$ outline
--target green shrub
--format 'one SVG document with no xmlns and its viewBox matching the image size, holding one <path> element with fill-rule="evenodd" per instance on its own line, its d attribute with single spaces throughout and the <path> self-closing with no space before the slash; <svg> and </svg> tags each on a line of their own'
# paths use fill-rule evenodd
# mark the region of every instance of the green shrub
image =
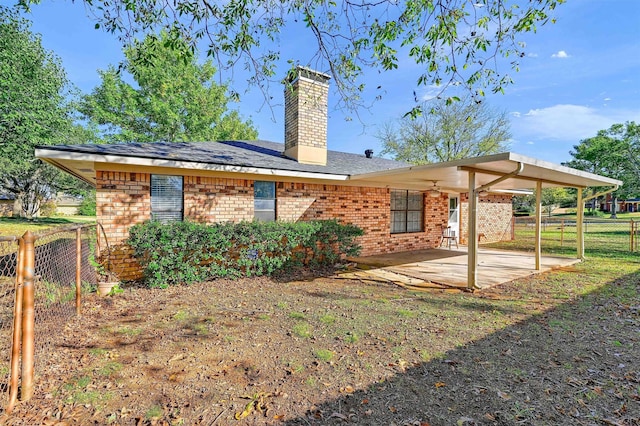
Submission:
<svg viewBox="0 0 640 426">
<path fill-rule="evenodd" d="M 611 213 L 598 210 L 588 210 L 584 212 L 584 216 L 589 217 L 604 217 L 607 215 L 611 214 Z"/>
<path fill-rule="evenodd" d="M 86 195 L 83 199 L 78 209 L 78 214 L 82 216 L 96 216 L 96 203 L 95 192 L 90 192 L 92 193 Z"/>
<path fill-rule="evenodd" d="M 332 220 L 291 223 L 287 222 L 247 222 L 206 225 L 186 221 L 163 224 L 154 220 L 131 227 L 128 243 L 134 250 L 134 255 L 144 269 L 146 283 L 151 287 L 165 288 L 170 285 L 208 280 L 213 278 L 264 275 L 270 275 L 296 264 L 306 264 L 311 263 L 315 265 L 332 264 L 338 261 L 345 255 L 350 256 L 357 255 L 361 249 L 354 239 L 364 233 L 361 229 L 352 225 L 344 225 Z"/>
<path fill-rule="evenodd" d="M 57 206 L 55 201 L 53 200 L 47 200 L 41 204 L 39 212 L 42 217 L 51 217 L 55 215 Z"/>
</svg>

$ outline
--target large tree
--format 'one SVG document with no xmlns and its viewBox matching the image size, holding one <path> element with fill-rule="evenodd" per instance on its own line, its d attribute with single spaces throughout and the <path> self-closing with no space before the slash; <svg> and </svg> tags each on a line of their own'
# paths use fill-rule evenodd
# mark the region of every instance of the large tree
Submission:
<svg viewBox="0 0 640 426">
<path fill-rule="evenodd" d="M 189 41 L 188 53 L 202 40 L 208 44 L 207 54 L 215 60 L 219 68 L 228 69 L 238 66 L 250 70 L 253 76 L 252 81 L 264 89 L 271 78 L 276 77 L 276 65 L 288 59 L 294 65 L 301 60 L 331 73 L 347 108 L 360 107 L 364 90 L 363 75 L 377 72 L 411 68 L 414 62 L 416 87 L 464 85 L 481 97 L 485 88 L 497 93 L 511 82 L 508 70 L 517 70 L 520 58 L 525 56 L 526 45 L 519 38 L 524 33 L 536 31 L 537 27 L 553 20 L 550 14 L 563 0 L 392 0 L 366 1 L 233 0 L 215 1 L 171 0 L 84 0 L 85 7 L 97 18 L 96 26 L 118 34 L 125 44 L 161 27 Z M 280 38 L 290 35 L 300 38 L 311 37 L 306 58 L 286 58 L 281 55 Z M 42 0 L 16 0 L 25 8 Z"/>
<path fill-rule="evenodd" d="M 640 196 L 640 125 L 632 121 L 621 124 L 614 124 L 608 129 L 599 131 L 596 136 L 583 140 L 570 151 L 573 159 L 565 164 L 568 166 L 617 179 L 623 180 L 623 186 L 615 192 L 615 196 L 625 198 L 636 197 Z"/>
<path fill-rule="evenodd" d="M 383 144 L 383 154 L 390 154 L 394 159 L 415 164 L 426 164 L 480 156 L 504 151 L 510 136 L 510 126 L 506 113 L 493 110 L 484 103 L 479 103 L 468 97 L 456 102 L 447 102 L 443 100 L 429 101 L 423 108 L 430 111 L 417 117 L 404 116 L 395 124 L 387 123 L 377 136 Z"/>
<path fill-rule="evenodd" d="M 87 118 L 101 127 L 105 139 L 110 142 L 207 141 L 231 139 L 256 139 L 257 133 L 250 121 L 243 121 L 236 111 L 228 111 L 227 87 L 214 82 L 215 69 L 210 60 L 198 65 L 195 54 L 185 60 L 170 47 L 172 42 L 169 35 L 163 32 L 160 37 L 150 36 L 124 51 L 126 59 L 121 70 L 111 67 L 105 71 L 100 71 L 101 83 L 91 94 L 84 97 L 81 106 L 81 111 Z M 141 54 L 153 50 L 154 56 L 144 62 L 140 60 Z M 135 82 L 135 86 L 125 81 L 126 71 Z"/>
<path fill-rule="evenodd" d="M 39 36 L 31 32 L 29 22 L 16 17 L 15 11 L 0 6 L 0 191 L 14 196 L 20 203 L 25 216 L 30 217 L 37 213 L 41 201 L 58 191 L 78 186 L 67 181 L 58 170 L 34 158 L 34 146 L 81 142 L 89 138 L 89 132 L 74 125 L 72 105 L 68 101 L 70 87 L 59 59 L 51 52 L 44 49 Z"/>
</svg>

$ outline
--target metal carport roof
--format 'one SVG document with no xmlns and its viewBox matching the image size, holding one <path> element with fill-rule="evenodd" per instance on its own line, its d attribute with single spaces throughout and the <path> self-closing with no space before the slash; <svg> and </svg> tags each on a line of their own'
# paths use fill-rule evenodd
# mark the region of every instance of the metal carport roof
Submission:
<svg viewBox="0 0 640 426">
<path fill-rule="evenodd" d="M 428 165 L 416 166 L 380 172 L 369 173 L 351 177 L 351 181 L 359 181 L 366 185 L 386 185 L 392 187 L 401 183 L 403 187 L 425 190 L 435 185 L 441 190 L 448 192 L 469 193 L 468 224 L 468 260 L 467 283 L 469 289 L 477 288 L 478 245 L 477 238 L 477 206 L 478 194 L 483 191 L 534 189 L 536 194 L 536 232 L 535 253 L 536 269 L 540 270 L 541 258 L 541 192 L 543 187 L 572 187 L 576 188 L 597 187 L 611 187 L 607 192 L 613 191 L 622 185 L 621 181 L 529 157 L 509 152 L 499 154 Z M 577 190 L 578 215 L 577 226 L 578 241 L 577 258 L 584 258 L 583 214 L 583 205 L 582 190 Z"/>
<path fill-rule="evenodd" d="M 537 182 L 542 182 L 543 187 L 574 187 L 578 188 L 622 185 L 621 181 L 537 159 L 510 152 L 498 154 L 439 163 L 354 175 L 350 177 L 350 181 L 357 181 L 368 185 L 392 187 L 401 183 L 403 188 L 420 190 L 429 189 L 435 180 L 439 188 L 446 192 L 469 192 L 468 172 L 476 172 L 476 186 L 483 186 L 493 181 L 498 177 L 506 175 L 518 169 L 520 164 L 524 165 L 518 175 L 490 186 L 490 190 L 535 189 Z"/>
</svg>

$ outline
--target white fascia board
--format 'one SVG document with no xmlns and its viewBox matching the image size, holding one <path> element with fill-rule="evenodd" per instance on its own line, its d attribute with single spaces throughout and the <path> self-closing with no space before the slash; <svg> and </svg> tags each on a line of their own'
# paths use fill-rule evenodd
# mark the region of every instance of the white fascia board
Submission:
<svg viewBox="0 0 640 426">
<path fill-rule="evenodd" d="M 532 190 L 518 189 L 492 189 L 488 191 L 491 193 L 495 193 L 513 195 L 531 195 L 534 193 Z"/>
<path fill-rule="evenodd" d="M 249 166 L 230 165 L 174 160 L 157 159 L 140 157 L 128 157 L 116 155 L 108 155 L 41 149 L 37 149 L 35 154 L 37 158 L 65 160 L 70 161 L 87 161 L 95 163 L 117 164 L 135 166 L 143 166 L 163 168 L 176 168 L 186 170 L 203 170 L 207 171 L 274 176 L 278 176 L 298 178 L 343 181 L 348 180 L 349 176 L 345 175 L 309 172 L 255 167 Z"/>
<path fill-rule="evenodd" d="M 535 158 L 515 153 L 509 152 L 509 158 L 510 160 L 519 162 L 551 171 L 558 172 L 584 179 L 587 180 L 596 181 L 598 182 L 588 182 L 593 185 L 585 185 L 588 186 L 593 186 L 622 185 L 622 181 L 604 176 L 581 170 L 558 164 Z"/>
</svg>

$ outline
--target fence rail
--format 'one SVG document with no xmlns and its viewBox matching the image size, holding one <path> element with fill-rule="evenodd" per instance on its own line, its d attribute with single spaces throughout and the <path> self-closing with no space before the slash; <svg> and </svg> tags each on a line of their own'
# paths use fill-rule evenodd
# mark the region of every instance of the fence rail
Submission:
<svg viewBox="0 0 640 426">
<path fill-rule="evenodd" d="M 598 252 L 603 255 L 624 252 L 637 252 L 640 246 L 639 244 L 640 236 L 638 232 L 638 221 L 631 220 L 585 219 L 583 225 L 585 252 Z M 577 223 L 575 219 L 548 218 L 542 218 L 541 225 L 541 238 L 542 252 L 550 254 L 560 254 L 575 255 L 577 248 Z M 520 249 L 533 249 L 535 245 L 535 218 L 525 217 L 514 217 L 513 221 L 511 241 L 506 243 L 507 246 Z"/>
<path fill-rule="evenodd" d="M 54 230 L 39 234 L 26 233 L 21 237 L 0 237 L 0 381 L 1 408 L 10 413 L 17 400 L 20 388 L 20 400 L 28 400 L 32 395 L 34 372 L 45 367 L 52 349 L 53 340 L 61 331 L 70 318 L 80 313 L 81 305 L 81 294 L 96 286 L 96 273 L 88 261 L 96 242 L 96 225 L 83 225 Z"/>
</svg>

